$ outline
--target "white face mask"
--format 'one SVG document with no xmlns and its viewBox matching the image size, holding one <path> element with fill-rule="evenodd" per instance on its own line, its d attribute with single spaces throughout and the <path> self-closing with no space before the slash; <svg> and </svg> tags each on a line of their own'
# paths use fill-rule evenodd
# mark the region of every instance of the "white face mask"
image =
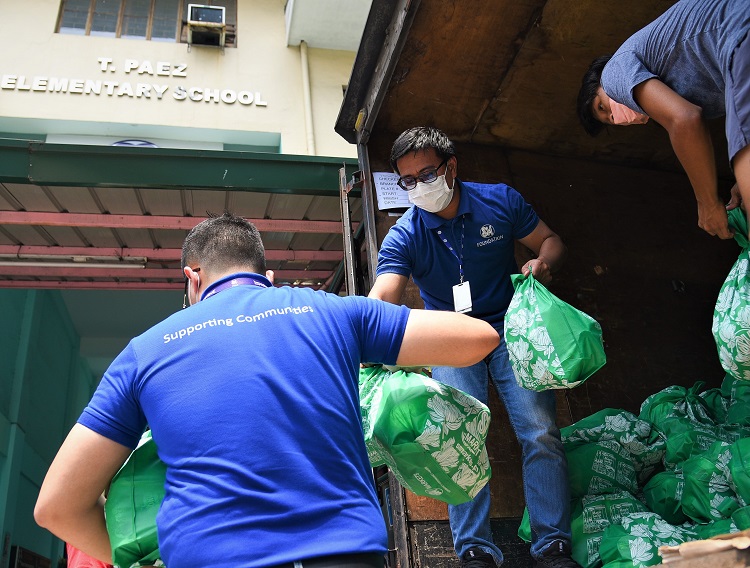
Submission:
<svg viewBox="0 0 750 568">
<path fill-rule="evenodd" d="M 419 182 L 416 187 L 408 192 L 408 198 L 410 202 L 421 209 L 432 213 L 436 213 L 446 208 L 452 199 L 454 191 L 454 187 L 448 187 L 444 174 L 436 178 L 432 183 Z M 455 188 L 455 177 L 452 184 Z"/>
</svg>

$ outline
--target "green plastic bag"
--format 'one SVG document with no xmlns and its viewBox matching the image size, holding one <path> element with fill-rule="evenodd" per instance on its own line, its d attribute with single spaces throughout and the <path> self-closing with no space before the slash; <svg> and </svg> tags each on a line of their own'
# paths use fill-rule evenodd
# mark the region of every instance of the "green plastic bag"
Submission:
<svg viewBox="0 0 750 568">
<path fill-rule="evenodd" d="M 514 274 L 510 276 L 515 291 L 505 315 L 504 334 L 512 367 L 518 384 L 524 388 L 537 391 L 572 388 L 582 383 L 603 366 L 606 362 L 600 325 L 591 317 L 556 297 L 531 275 Z"/>
<path fill-rule="evenodd" d="M 730 452 L 731 456 L 729 461 L 730 485 L 737 496 L 740 505 L 745 506 L 750 505 L 750 438 L 743 438 L 733 443 L 730 447 Z"/>
<path fill-rule="evenodd" d="M 750 382 L 740 379 L 741 380 L 735 379 L 732 375 L 727 374 L 722 382 L 721 389 L 722 394 L 729 399 L 733 403 L 744 401 L 750 405 Z"/>
<path fill-rule="evenodd" d="M 156 525 L 156 517 L 165 494 L 166 465 L 159 459 L 150 431 L 145 432 L 136 448 L 112 480 L 105 505 L 106 524 L 112 548 L 114 568 L 131 568 L 141 566 L 163 566 L 159 550 Z"/>
<path fill-rule="evenodd" d="M 647 508 L 643 503 L 627 492 L 621 492 L 608 495 L 586 496 L 571 503 L 571 516 L 572 550 L 571 557 L 584 568 L 595 568 L 602 565 L 599 554 L 599 546 L 605 529 L 611 524 L 619 524 L 624 516 L 637 512 L 646 512 Z M 518 531 L 518 536 L 526 542 L 531 542 L 531 531 L 527 508 Z"/>
<path fill-rule="evenodd" d="M 616 440 L 624 450 L 629 453 L 636 471 L 639 483 L 645 482 L 661 464 L 666 445 L 666 438 L 655 428 L 649 423 L 629 412 L 621 409 L 606 408 L 580 420 L 572 425 L 561 428 L 561 438 L 566 451 L 571 451 L 576 447 L 592 442 L 597 442 L 603 440 Z"/>
<path fill-rule="evenodd" d="M 705 400 L 699 395 L 705 385 L 704 381 L 699 381 L 689 388 L 677 385 L 670 386 L 646 398 L 640 408 L 639 418 L 654 424 L 658 429 L 669 418 L 687 418 L 692 422 L 711 425 L 715 424 L 712 414 Z"/>
<path fill-rule="evenodd" d="M 581 445 L 565 450 L 568 463 L 568 477 L 572 499 L 587 495 L 599 495 L 627 491 L 634 495 L 637 491 L 638 486 L 636 473 L 630 453 L 622 447 L 618 441 L 610 439 Z"/>
<path fill-rule="evenodd" d="M 585 496 L 581 499 L 579 508 L 574 508 L 571 520 L 572 538 L 572 557 L 584 568 L 594 568 L 601 565 L 599 548 L 605 529 L 611 525 L 620 525 L 625 516 L 638 512 L 646 512 L 647 508 L 643 503 L 627 492 L 621 492 L 610 495 Z"/>
<path fill-rule="evenodd" d="M 735 402 L 728 408 L 725 420 L 726 424 L 731 424 L 746 427 L 750 427 L 750 403 L 744 401 L 742 402 Z"/>
<path fill-rule="evenodd" d="M 684 487 L 684 478 L 681 471 L 663 471 L 654 475 L 643 488 L 643 495 L 649 510 L 658 514 L 666 521 L 673 525 L 679 525 L 689 520 L 682 510 L 681 504 Z"/>
<path fill-rule="evenodd" d="M 715 306 L 712 325 L 712 329 L 721 364 L 725 371 L 736 379 L 750 380 L 750 251 L 747 240 L 748 230 L 745 212 L 738 208 L 728 211 L 729 225 L 735 232 L 735 239 L 739 245 L 743 249 L 721 287 Z"/>
<path fill-rule="evenodd" d="M 722 390 L 718 388 L 712 388 L 700 393 L 700 397 L 704 402 L 708 410 L 713 421 L 718 424 L 722 424 L 727 422 L 727 416 L 731 401 L 730 399 L 724 396 Z"/>
<path fill-rule="evenodd" d="M 423 374 L 399 370 L 392 372 L 380 367 L 370 367 L 359 370 L 360 407 L 367 450 L 372 466 L 386 464 L 402 485 L 417 495 L 428 496 L 454 505 L 470 501 L 490 479 L 491 471 L 485 443 L 490 421 L 490 411 L 484 404 L 462 391 L 442 384 Z"/>
<path fill-rule="evenodd" d="M 666 451 L 664 457 L 664 463 L 667 469 L 680 468 L 683 462 L 692 457 L 700 455 L 706 451 L 717 441 L 721 441 L 731 444 L 741 438 L 750 436 L 750 428 L 745 426 L 732 424 L 720 425 L 713 425 L 694 422 L 685 417 L 672 417 L 664 420 L 657 428 L 666 436 Z"/>
<path fill-rule="evenodd" d="M 739 532 L 739 529 L 731 518 L 719 520 L 706 524 L 696 524 L 693 528 L 697 531 L 699 540 L 709 539 L 715 536 Z"/>
<path fill-rule="evenodd" d="M 682 510 L 686 515 L 697 523 L 704 523 L 731 518 L 732 513 L 740 506 L 730 485 L 730 475 L 729 464 L 731 456 L 730 444 L 719 440 L 711 446 L 707 451 L 684 462 L 682 468 L 684 479 L 684 486 L 681 504 Z"/>
<path fill-rule="evenodd" d="M 694 528 L 686 526 L 675 526 L 668 523 L 655 513 L 645 512 L 639 512 L 623 516 L 619 525 L 612 524 L 605 529 L 599 548 L 600 556 L 605 568 L 618 567 L 642 567 L 660 564 L 662 560 L 657 551 L 660 546 L 676 546 L 685 542 L 697 540 L 699 536 Z"/>
</svg>

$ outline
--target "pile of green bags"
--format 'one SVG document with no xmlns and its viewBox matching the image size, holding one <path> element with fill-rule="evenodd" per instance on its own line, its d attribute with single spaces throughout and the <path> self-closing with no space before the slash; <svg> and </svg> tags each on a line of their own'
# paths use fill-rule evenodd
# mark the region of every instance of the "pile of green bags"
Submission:
<svg viewBox="0 0 750 568">
<path fill-rule="evenodd" d="M 605 409 L 560 430 L 568 461 L 572 503 L 572 557 L 585 568 L 626 568 L 651 566 L 661 563 L 658 548 L 750 528 L 750 434 L 745 411 L 750 405 L 750 382 L 727 375 L 720 389 L 704 390 L 704 382 L 698 382 L 691 387 L 672 386 L 650 396 L 643 402 L 638 417 L 624 410 Z M 526 541 L 532 540 L 527 511 L 519 528 L 519 536 Z M 743 409 L 733 413 L 738 423 L 728 422 L 731 409 Z"/>
<path fill-rule="evenodd" d="M 515 291 L 505 315 L 504 326 L 504 335 L 512 368 L 519 385 L 524 388 L 537 391 L 571 388 L 581 384 L 606 363 L 601 327 L 593 318 L 556 297 L 531 275 L 525 277 L 519 273 L 510 276 Z"/>
<path fill-rule="evenodd" d="M 750 246 L 745 212 L 738 208 L 729 212 L 729 223 L 742 250 L 720 290 L 715 307 L 712 328 L 721 364 L 727 374 L 720 388 L 704 390 L 705 383 L 697 382 L 691 387 L 671 386 L 646 398 L 637 417 L 621 410 L 606 409 L 560 431 L 568 460 L 573 515 L 572 526 L 573 558 L 585 568 L 628 568 L 661 564 L 658 548 L 750 528 Z M 506 317 L 506 335 L 511 361 L 520 384 L 528 389 L 565 388 L 581 383 L 578 377 L 559 372 L 564 367 L 550 326 L 551 319 L 544 314 L 547 297 L 537 283 L 514 281 L 516 295 Z M 519 536 L 528 541 L 532 538 L 527 512 L 519 529 Z"/>
<path fill-rule="evenodd" d="M 427 496 L 452 504 L 459 504 L 471 500 L 489 480 L 491 472 L 485 444 L 490 421 L 490 411 L 484 404 L 460 390 L 441 384 L 425 374 L 398 370 L 392 371 L 379 366 L 361 368 L 359 377 L 360 405 L 365 439 L 371 466 L 387 465 L 402 485 L 417 495 Z"/>
</svg>

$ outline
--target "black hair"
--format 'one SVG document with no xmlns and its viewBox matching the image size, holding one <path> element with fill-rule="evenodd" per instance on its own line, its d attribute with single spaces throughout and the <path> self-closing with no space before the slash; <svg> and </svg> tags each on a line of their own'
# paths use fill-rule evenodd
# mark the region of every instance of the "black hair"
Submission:
<svg viewBox="0 0 750 568">
<path fill-rule="evenodd" d="M 577 100 L 577 113 L 580 121 L 585 131 L 591 136 L 595 136 L 604 128 L 604 124 L 595 117 L 592 107 L 599 88 L 601 83 L 601 75 L 606 64 L 611 59 L 612 55 L 604 55 L 593 60 L 583 77 L 581 86 Z"/>
<path fill-rule="evenodd" d="M 455 150 L 453 142 L 449 139 L 445 133 L 434 127 L 425 127 L 413 127 L 403 132 L 395 141 L 392 148 L 390 158 L 390 163 L 394 172 L 399 173 L 396 163 L 400 158 L 409 153 L 432 148 L 436 151 L 441 160 L 446 160 L 455 155 Z"/>
<path fill-rule="evenodd" d="M 259 232 L 253 224 L 241 217 L 235 216 L 226 211 L 220 216 L 209 213 L 209 218 L 196 225 L 188 234 L 183 244 L 181 262 L 182 267 L 198 264 L 206 271 L 216 274 L 239 267 L 245 267 L 250 271 L 264 275 L 266 271 L 265 251 Z"/>
</svg>

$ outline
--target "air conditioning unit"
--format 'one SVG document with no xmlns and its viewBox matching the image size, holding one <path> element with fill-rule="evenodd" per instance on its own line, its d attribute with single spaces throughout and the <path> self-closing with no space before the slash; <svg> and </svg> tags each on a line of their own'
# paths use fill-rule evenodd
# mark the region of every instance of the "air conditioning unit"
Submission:
<svg viewBox="0 0 750 568">
<path fill-rule="evenodd" d="M 226 32 L 225 8 L 220 6 L 211 6 L 195 4 L 189 4 L 187 18 L 187 41 L 188 45 L 202 45 L 224 47 Z"/>
</svg>

